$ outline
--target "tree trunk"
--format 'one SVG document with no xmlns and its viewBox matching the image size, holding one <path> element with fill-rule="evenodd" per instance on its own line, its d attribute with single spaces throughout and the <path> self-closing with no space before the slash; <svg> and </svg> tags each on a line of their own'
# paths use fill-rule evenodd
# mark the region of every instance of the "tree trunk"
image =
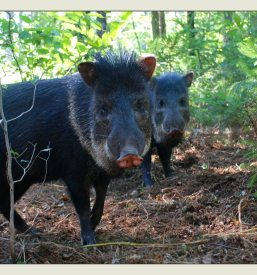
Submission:
<svg viewBox="0 0 257 275">
<path fill-rule="evenodd" d="M 164 37 L 162 36 L 166 34 L 166 30 L 165 17 L 164 11 L 159 11 L 159 15 L 160 27 L 160 37 Z"/>
<path fill-rule="evenodd" d="M 189 46 L 191 45 L 195 38 L 195 21 L 194 23 L 195 17 L 195 12 L 193 11 L 188 11 L 187 14 L 187 24 L 190 30 L 190 32 L 189 36 L 190 42 Z M 191 50 L 193 51 L 190 51 L 189 55 L 191 56 L 195 56 L 195 49 Z"/>
<path fill-rule="evenodd" d="M 98 17 L 97 16 L 97 21 L 101 23 L 102 27 L 102 30 L 97 30 L 97 34 L 101 39 L 102 37 L 102 35 L 106 32 L 107 28 L 107 22 L 106 13 L 103 11 L 98 11 L 97 13 L 101 14 L 103 16 L 102 18 Z"/>
<path fill-rule="evenodd" d="M 225 20 L 233 21 L 233 16 L 232 18 L 233 12 L 227 11 L 228 12 L 224 12 L 223 17 L 224 21 Z M 231 41 L 226 31 L 224 34 L 223 42 L 223 46 L 225 46 L 231 42 Z"/>
<path fill-rule="evenodd" d="M 151 20 L 152 25 L 152 29 L 153 39 L 155 39 L 159 37 L 159 15 L 158 11 L 153 11 L 151 12 L 152 18 L 152 22 Z"/>
</svg>

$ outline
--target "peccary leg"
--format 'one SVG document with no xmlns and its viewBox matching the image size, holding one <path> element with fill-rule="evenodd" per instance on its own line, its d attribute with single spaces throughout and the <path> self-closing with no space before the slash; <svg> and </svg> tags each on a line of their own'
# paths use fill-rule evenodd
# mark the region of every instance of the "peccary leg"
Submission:
<svg viewBox="0 0 257 275">
<path fill-rule="evenodd" d="M 164 169 L 164 173 L 166 178 L 168 177 L 172 177 L 172 171 L 170 165 L 170 159 L 172 152 L 172 148 L 158 147 L 157 148 L 158 154 L 161 161 L 162 165 Z"/>
<path fill-rule="evenodd" d="M 87 245 L 96 243 L 97 242 L 95 237 L 93 233 L 90 216 L 91 216 L 90 205 L 90 201 L 89 184 L 86 184 L 86 182 L 82 180 L 76 180 L 76 182 L 74 179 L 66 181 L 71 198 L 72 200 L 74 205 L 81 224 L 81 241 L 82 245 L 87 244 Z"/>
<path fill-rule="evenodd" d="M 103 212 L 105 198 L 110 180 L 110 179 L 106 174 L 102 173 L 103 174 L 100 174 L 94 186 L 95 186 L 96 196 L 95 203 L 92 210 L 91 222 L 93 230 L 94 231 L 96 227 L 99 223 L 101 219 Z"/>
<path fill-rule="evenodd" d="M 9 222 L 10 218 L 10 196 L 9 185 L 8 187 L 7 185 L 2 187 L 0 194 L 0 211 L 5 217 Z M 26 231 L 32 233 L 37 233 L 36 229 L 27 225 L 26 223 L 16 211 L 14 211 L 14 225 L 17 230 L 21 232 L 25 232 Z M 14 197 L 15 201 L 16 201 L 24 194 L 27 189 L 27 188 L 26 184 L 19 183 L 16 187 L 15 185 L 14 192 L 15 196 Z"/>
<path fill-rule="evenodd" d="M 142 185 L 145 187 L 149 187 L 153 185 L 153 183 L 151 177 L 150 170 L 151 172 L 151 157 L 152 153 L 151 148 L 145 156 L 144 156 L 142 165 L 143 173 L 143 181 Z"/>
</svg>

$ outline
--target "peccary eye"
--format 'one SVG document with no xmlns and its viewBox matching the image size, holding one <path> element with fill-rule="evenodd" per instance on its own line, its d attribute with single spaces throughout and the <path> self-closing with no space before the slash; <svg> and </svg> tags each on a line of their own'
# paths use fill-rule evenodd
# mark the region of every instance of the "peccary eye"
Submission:
<svg viewBox="0 0 257 275">
<path fill-rule="evenodd" d="M 184 99 L 180 99 L 179 104 L 181 104 L 179 105 L 183 107 L 186 106 L 186 100 Z"/>
<path fill-rule="evenodd" d="M 106 104 L 101 104 L 100 107 L 102 113 L 105 114 L 108 112 L 108 108 Z"/>
<path fill-rule="evenodd" d="M 163 107 L 165 104 L 163 100 L 159 100 L 158 105 L 160 106 L 158 107 Z"/>
<path fill-rule="evenodd" d="M 142 100 L 138 100 L 140 101 L 137 101 L 136 106 L 135 106 L 137 111 L 139 111 L 143 110 L 144 106 L 144 104 Z"/>
</svg>

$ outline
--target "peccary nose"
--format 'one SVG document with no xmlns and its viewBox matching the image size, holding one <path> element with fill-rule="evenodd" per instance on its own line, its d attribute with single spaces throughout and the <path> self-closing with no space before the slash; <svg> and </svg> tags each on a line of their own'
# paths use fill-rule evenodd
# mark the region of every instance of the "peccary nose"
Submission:
<svg viewBox="0 0 257 275">
<path fill-rule="evenodd" d="M 141 164 L 143 160 L 142 158 L 138 156 L 138 154 L 137 150 L 133 149 L 128 149 L 123 151 L 122 151 L 118 160 L 117 161 L 117 162 L 120 167 L 124 167 L 129 168 L 135 166 L 137 166 Z"/>
<path fill-rule="evenodd" d="M 169 134 L 169 137 L 179 138 L 180 137 L 183 135 L 183 132 L 177 129 L 172 130 Z"/>
</svg>

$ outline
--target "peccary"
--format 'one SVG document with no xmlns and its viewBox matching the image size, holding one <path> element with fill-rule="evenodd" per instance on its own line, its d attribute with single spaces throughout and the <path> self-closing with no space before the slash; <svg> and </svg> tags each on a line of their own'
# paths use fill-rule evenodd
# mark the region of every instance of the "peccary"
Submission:
<svg viewBox="0 0 257 275">
<path fill-rule="evenodd" d="M 153 185 L 150 173 L 151 165 L 152 148 L 157 147 L 157 151 L 163 167 L 164 169 L 165 177 L 172 177 L 172 172 L 170 166 L 170 160 L 173 148 L 181 142 L 186 125 L 189 121 L 189 108 L 188 87 L 190 87 L 193 79 L 193 72 L 190 72 L 182 76 L 177 73 L 169 73 L 161 74 L 158 78 L 152 78 L 151 83 L 151 110 L 152 132 L 152 140 L 150 149 L 143 159 L 143 186 L 148 187 Z"/>
<path fill-rule="evenodd" d="M 41 149 L 45 149 L 50 143 L 51 153 L 47 165 L 46 182 L 61 179 L 65 182 L 79 218 L 81 226 L 81 236 L 82 244 L 92 244 L 97 242 L 93 232 L 100 221 L 102 215 L 107 188 L 111 177 L 119 174 L 125 168 L 139 165 L 150 146 L 151 140 L 151 129 L 149 91 L 149 81 L 155 69 L 156 59 L 150 56 L 137 61 L 135 53 L 123 50 L 118 53 L 111 51 L 104 56 L 97 55 L 95 62 L 86 62 L 78 65 L 79 73 L 59 79 L 43 80 L 38 84 L 34 108 L 19 119 L 9 123 L 9 134 L 12 150 L 22 156 L 13 161 L 13 174 L 14 180 L 19 179 L 23 172 L 21 160 L 29 160 L 34 147 L 29 142 L 36 145 L 35 157 Z M 14 84 L 3 87 L 3 104 L 6 118 L 11 119 L 30 107 L 34 88 L 30 82 Z M 33 183 L 42 182 L 46 174 L 45 168 L 46 162 L 41 158 L 46 158 L 50 152 L 41 152 L 22 181 L 15 184 L 15 202 L 19 199 Z M 0 136 L 0 210 L 8 220 L 10 210 L 9 187 L 6 177 L 6 152 L 3 131 Z M 16 229 L 23 231 L 37 232 L 33 227 L 29 227 L 16 211 L 14 219 Z M 94 186 L 96 193 L 95 204 L 90 212 L 90 186 Z"/>
</svg>

